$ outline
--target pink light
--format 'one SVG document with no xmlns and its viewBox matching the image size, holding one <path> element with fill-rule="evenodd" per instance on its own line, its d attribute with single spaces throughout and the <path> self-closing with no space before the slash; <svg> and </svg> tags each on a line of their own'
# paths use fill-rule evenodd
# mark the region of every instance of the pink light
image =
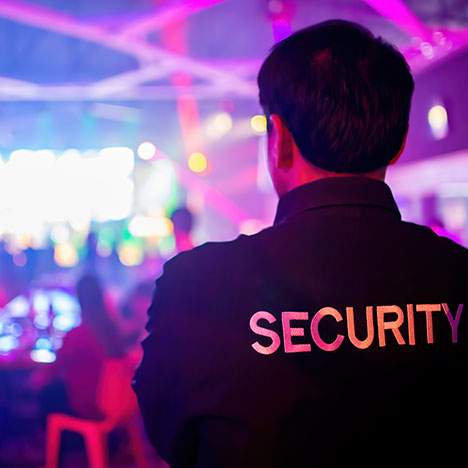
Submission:
<svg viewBox="0 0 468 468">
<path fill-rule="evenodd" d="M 288 37 L 292 33 L 292 29 L 291 24 L 289 20 L 284 18 L 282 18 L 273 21 L 272 25 L 273 29 L 273 34 L 275 43 L 279 42 Z"/>
<path fill-rule="evenodd" d="M 192 15 L 226 1 L 227 0 L 184 0 L 168 6 L 159 8 L 153 14 L 147 15 L 133 22 L 122 30 L 122 34 L 127 35 L 137 35 L 142 36 L 150 32 L 162 29 L 170 24 L 187 18 Z"/>
<path fill-rule="evenodd" d="M 365 0 L 363 1 L 384 17 L 395 24 L 403 31 L 412 36 L 416 36 L 426 41 L 430 42 L 432 39 L 432 35 L 430 29 L 425 26 L 412 12 L 404 3 L 402 0 Z"/>
<path fill-rule="evenodd" d="M 189 188 L 190 188 L 204 194 L 208 203 L 217 211 L 233 222 L 239 225 L 247 220 L 252 218 L 248 214 L 228 198 L 222 193 L 194 174 L 182 167 L 178 167 L 178 175 L 181 182 Z"/>
</svg>

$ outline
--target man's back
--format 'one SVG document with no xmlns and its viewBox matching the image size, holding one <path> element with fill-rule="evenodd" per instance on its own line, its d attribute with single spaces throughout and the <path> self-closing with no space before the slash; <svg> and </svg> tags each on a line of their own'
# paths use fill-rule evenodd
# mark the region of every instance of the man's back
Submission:
<svg viewBox="0 0 468 468">
<path fill-rule="evenodd" d="M 467 303 L 468 251 L 420 226 L 402 222 L 391 193 L 385 183 L 361 177 L 335 177 L 304 185 L 286 194 L 281 200 L 274 226 L 250 237 L 242 236 L 230 243 L 207 244 L 173 259 L 158 282 L 155 299 L 150 312 L 149 337 L 144 344 L 145 356 L 136 377 L 135 385 L 150 437 L 171 466 L 268 467 L 334 466 L 351 465 L 377 466 L 459 459 L 463 432 L 456 424 L 465 420 L 467 318 L 462 305 Z"/>
</svg>

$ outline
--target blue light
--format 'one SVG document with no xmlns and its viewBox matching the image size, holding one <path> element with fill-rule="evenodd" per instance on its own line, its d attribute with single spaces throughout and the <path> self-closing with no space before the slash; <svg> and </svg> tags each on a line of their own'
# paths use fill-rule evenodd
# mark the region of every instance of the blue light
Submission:
<svg viewBox="0 0 468 468">
<path fill-rule="evenodd" d="M 17 296 L 5 306 L 5 310 L 8 312 L 11 317 L 26 317 L 29 312 L 29 305 L 28 301 L 25 296 Z"/>
<path fill-rule="evenodd" d="M 41 329 L 45 329 L 50 325 L 50 321 L 48 315 L 44 314 L 38 314 L 34 319 L 34 324 L 37 328 Z"/>
<path fill-rule="evenodd" d="M 78 301 L 74 297 L 69 294 L 59 290 L 55 290 L 50 293 L 50 298 L 55 314 L 80 315 L 80 307 Z"/>
<path fill-rule="evenodd" d="M 70 314 L 58 314 L 53 320 L 53 325 L 55 329 L 66 332 L 69 331 L 78 325 L 79 325 L 79 317 Z"/>
<path fill-rule="evenodd" d="M 46 294 L 42 291 L 38 291 L 33 294 L 33 304 L 35 311 L 39 314 L 45 314 L 48 312 L 50 303 L 48 298 Z"/>
<path fill-rule="evenodd" d="M 11 335 L 3 335 L 5 336 L 0 336 L 0 354 L 6 354 L 11 351 L 17 348 L 18 346 L 18 339 L 15 337 Z"/>
<path fill-rule="evenodd" d="M 50 350 L 52 348 L 52 344 L 50 340 L 48 338 L 42 337 L 36 341 L 35 348 L 38 349 L 46 349 Z"/>
</svg>

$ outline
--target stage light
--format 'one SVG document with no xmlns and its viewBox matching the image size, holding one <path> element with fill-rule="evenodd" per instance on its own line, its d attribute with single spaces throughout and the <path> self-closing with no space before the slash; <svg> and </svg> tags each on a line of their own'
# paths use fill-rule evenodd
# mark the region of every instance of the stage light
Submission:
<svg viewBox="0 0 468 468">
<path fill-rule="evenodd" d="M 133 242 L 125 242 L 120 245 L 118 249 L 118 253 L 119 259 L 122 265 L 130 267 L 138 265 L 142 263 L 143 259 L 143 253 L 141 248 Z"/>
<path fill-rule="evenodd" d="M 253 131 L 257 134 L 262 135 L 260 134 L 265 134 L 267 129 L 267 121 L 265 116 L 259 114 L 254 116 L 250 119 L 250 124 Z"/>
<path fill-rule="evenodd" d="M 145 141 L 139 145 L 137 149 L 137 153 L 140 158 L 144 160 L 149 160 L 153 158 L 156 154 L 157 149 L 155 145 L 149 141 Z"/>
<path fill-rule="evenodd" d="M 0 354 L 6 354 L 15 349 L 19 346 L 19 342 L 17 338 L 17 337 L 10 335 L 2 335 L 4 336 L 0 336 Z"/>
<path fill-rule="evenodd" d="M 163 237 L 171 234 L 173 230 L 172 222 L 166 217 L 163 216 L 159 217 L 149 217 L 147 216 L 137 215 L 129 222 L 129 232 L 136 237 Z"/>
<path fill-rule="evenodd" d="M 136 187 L 137 193 L 135 194 L 136 204 L 138 207 L 138 211 L 147 213 L 152 212 L 156 209 L 163 210 L 170 203 L 173 198 L 177 196 L 177 175 L 176 170 L 172 161 L 166 158 L 159 158 L 152 162 L 150 169 L 146 171 L 145 176 Z"/>
<path fill-rule="evenodd" d="M 431 130 L 431 132 L 436 139 L 441 139 L 447 136 L 448 132 L 448 116 L 446 108 L 443 105 L 439 104 L 433 106 L 429 109 L 427 117 Z"/>
<path fill-rule="evenodd" d="M 222 112 L 216 114 L 209 119 L 206 129 L 208 136 L 214 139 L 219 138 L 226 134 L 231 130 L 233 126 L 233 122 L 232 118 L 230 114 L 226 112 Z"/>
<path fill-rule="evenodd" d="M 129 176 L 132 172 L 134 168 L 134 153 L 132 149 L 127 147 L 108 147 L 100 150 L 96 159 L 95 163 L 97 169 L 101 169 L 104 176 L 107 177 L 111 174 L 115 177 L 125 176 Z"/>
<path fill-rule="evenodd" d="M 50 324 L 50 321 L 48 315 L 41 314 L 37 314 L 34 319 L 34 326 L 39 329 L 44 330 L 48 328 Z"/>
<path fill-rule="evenodd" d="M 11 152 L 9 158 L 8 163 L 10 166 L 19 165 L 24 166 L 33 159 L 35 153 L 31 150 L 25 149 L 19 149 Z"/>
<path fill-rule="evenodd" d="M 135 237 L 143 237 L 148 236 L 151 230 L 151 223 L 152 219 L 145 216 L 139 215 L 135 215 L 130 221 L 128 228 L 129 232 Z"/>
<path fill-rule="evenodd" d="M 432 45 L 428 42 L 424 41 L 420 43 L 420 49 L 422 54 L 426 59 L 430 60 L 434 58 L 434 49 Z"/>
<path fill-rule="evenodd" d="M 10 317 L 15 317 L 17 318 L 22 317 L 26 317 L 29 313 L 29 303 L 25 296 L 21 295 L 11 300 L 3 309 L 6 310 Z"/>
<path fill-rule="evenodd" d="M 56 355 L 53 351 L 46 349 L 35 349 L 31 351 L 30 355 L 32 360 L 39 363 L 51 363 L 55 361 L 56 359 Z"/>
<path fill-rule="evenodd" d="M 49 294 L 52 307 L 54 311 L 57 315 L 66 315 L 74 318 L 76 326 L 80 323 L 80 314 L 81 312 L 79 303 L 76 297 L 70 293 L 59 290 L 52 290 Z"/>
<path fill-rule="evenodd" d="M 196 153 L 192 153 L 189 157 L 188 161 L 188 165 L 191 171 L 195 172 L 198 174 L 202 174 L 200 173 L 205 172 L 208 167 L 208 161 L 203 153 L 197 152 Z"/>
<path fill-rule="evenodd" d="M 75 231 L 85 233 L 89 231 L 91 220 L 91 216 L 90 211 L 84 208 L 81 214 L 77 208 L 77 212 L 76 212 L 69 216 L 68 220 L 70 225 Z"/>
<path fill-rule="evenodd" d="M 52 347 L 52 345 L 49 339 L 45 337 L 42 337 L 38 338 L 35 344 L 35 348 L 38 349 L 51 349 Z"/>
<path fill-rule="evenodd" d="M 94 213 L 93 218 L 99 222 L 123 220 L 131 214 L 134 200 L 133 196 L 134 184 L 132 180 L 127 178 L 122 180 L 102 182 L 100 192 L 98 186 L 95 187 L 96 192 L 96 196 L 94 204 Z"/>
<path fill-rule="evenodd" d="M 62 243 L 55 246 L 54 252 L 54 259 L 58 266 L 65 267 L 72 267 L 76 265 L 79 260 L 77 252 L 75 248 L 72 244 L 68 243 Z"/>
<path fill-rule="evenodd" d="M 57 243 L 61 243 L 69 241 L 70 235 L 69 229 L 66 225 L 62 224 L 58 224 L 52 228 L 51 233 L 50 231 L 50 236 L 53 242 Z"/>
<path fill-rule="evenodd" d="M 53 325 L 55 329 L 65 332 L 69 331 L 77 326 L 78 324 L 77 318 L 71 315 L 63 314 L 61 314 L 54 317 L 53 321 Z"/>
<path fill-rule="evenodd" d="M 45 149 L 41 149 L 43 150 L 37 150 L 34 155 L 36 161 L 40 161 L 41 165 L 43 166 L 47 164 L 49 167 L 56 162 L 56 159 L 55 154 L 53 151 Z"/>
<path fill-rule="evenodd" d="M 33 298 L 32 299 L 34 310 L 39 314 L 47 314 L 49 310 L 50 304 L 48 296 L 42 291 L 39 290 L 33 294 Z"/>
</svg>

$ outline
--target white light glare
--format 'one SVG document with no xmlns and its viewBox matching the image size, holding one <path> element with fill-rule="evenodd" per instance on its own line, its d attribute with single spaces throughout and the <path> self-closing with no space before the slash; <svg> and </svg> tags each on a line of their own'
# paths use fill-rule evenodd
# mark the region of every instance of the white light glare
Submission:
<svg viewBox="0 0 468 468">
<path fill-rule="evenodd" d="M 55 361 L 56 357 L 55 353 L 47 349 L 35 349 L 31 351 L 30 355 L 32 360 L 39 363 L 51 363 Z"/>
<path fill-rule="evenodd" d="M 208 122 L 206 129 L 208 136 L 214 139 L 219 138 L 226 134 L 231 130 L 233 126 L 233 122 L 232 118 L 230 114 L 226 112 L 222 112 L 214 115 Z"/>
<path fill-rule="evenodd" d="M 151 159 L 155 156 L 156 152 L 156 147 L 152 142 L 146 141 L 140 144 L 137 149 L 137 153 L 140 158 L 144 160 L 149 160 Z"/>
<path fill-rule="evenodd" d="M 442 105 L 438 104 L 430 108 L 427 118 L 433 135 L 436 139 L 441 139 L 447 136 L 448 132 L 448 116 L 446 108 Z"/>
</svg>

